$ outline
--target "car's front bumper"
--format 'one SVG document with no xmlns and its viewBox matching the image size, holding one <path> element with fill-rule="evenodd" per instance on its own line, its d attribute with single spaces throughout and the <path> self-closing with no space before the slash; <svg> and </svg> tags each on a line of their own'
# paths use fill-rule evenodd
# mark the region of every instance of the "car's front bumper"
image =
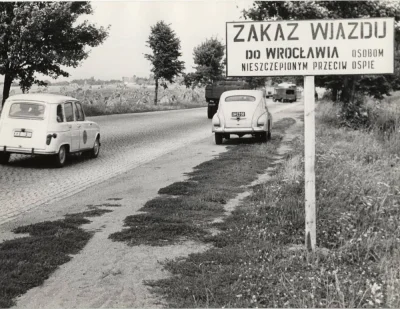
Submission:
<svg viewBox="0 0 400 309">
<path fill-rule="evenodd" d="M 30 148 L 25 148 L 13 147 L 1 146 L 0 144 L 0 153 L 3 152 L 13 153 L 22 154 L 32 154 L 49 155 L 56 154 L 57 152 L 53 150 L 49 150 Z"/>
</svg>

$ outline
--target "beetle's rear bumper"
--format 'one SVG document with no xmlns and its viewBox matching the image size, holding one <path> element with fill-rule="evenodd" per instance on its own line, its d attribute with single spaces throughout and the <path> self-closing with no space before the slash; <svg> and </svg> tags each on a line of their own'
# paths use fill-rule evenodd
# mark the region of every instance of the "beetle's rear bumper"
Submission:
<svg viewBox="0 0 400 309">
<path fill-rule="evenodd" d="M 0 146 L 0 152 L 4 152 L 22 154 L 32 154 L 49 155 L 56 154 L 56 151 L 52 151 L 41 149 L 29 148 L 9 147 L 1 145 Z"/>
<path fill-rule="evenodd" d="M 218 133 L 228 133 L 232 134 L 236 133 L 251 134 L 256 133 L 265 132 L 265 130 L 263 127 L 245 128 L 223 128 L 213 127 L 213 132 Z"/>
</svg>

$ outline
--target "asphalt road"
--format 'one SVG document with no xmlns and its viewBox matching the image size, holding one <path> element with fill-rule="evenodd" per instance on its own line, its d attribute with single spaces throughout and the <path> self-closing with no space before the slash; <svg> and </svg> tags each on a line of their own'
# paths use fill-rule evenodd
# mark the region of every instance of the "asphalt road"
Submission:
<svg viewBox="0 0 400 309">
<path fill-rule="evenodd" d="M 184 151 L 192 143 L 211 136 L 211 122 L 206 116 L 206 108 L 160 112 L 92 117 L 91 120 L 95 121 L 101 126 L 102 142 L 100 156 L 96 159 L 88 159 L 84 157 L 75 155 L 70 158 L 66 166 L 61 169 L 54 168 L 46 157 L 36 157 L 12 155 L 9 165 L 0 167 L 0 224 L 11 220 L 20 214 L 43 204 L 50 203 L 65 198 L 101 182 L 123 173 L 142 164 L 180 148 Z M 269 110 L 273 115 L 293 106 L 293 104 L 275 103 L 268 101 Z M 176 168 L 179 169 L 179 162 L 176 162 Z"/>
</svg>

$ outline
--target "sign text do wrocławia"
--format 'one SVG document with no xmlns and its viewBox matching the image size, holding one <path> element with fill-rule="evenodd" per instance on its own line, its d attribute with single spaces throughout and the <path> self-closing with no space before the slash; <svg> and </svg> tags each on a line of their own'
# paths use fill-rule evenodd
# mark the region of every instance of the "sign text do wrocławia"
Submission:
<svg viewBox="0 0 400 309">
<path fill-rule="evenodd" d="M 369 18 L 367 19 L 321 20 L 287 21 L 253 22 L 226 22 L 226 28 L 227 76 L 271 76 L 294 75 L 330 75 L 353 74 L 389 74 L 394 72 L 394 18 Z"/>
</svg>

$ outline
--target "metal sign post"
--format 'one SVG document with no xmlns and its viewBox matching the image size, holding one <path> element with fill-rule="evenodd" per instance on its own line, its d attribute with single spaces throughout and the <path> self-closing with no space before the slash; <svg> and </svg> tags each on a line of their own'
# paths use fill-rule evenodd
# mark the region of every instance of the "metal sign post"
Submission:
<svg viewBox="0 0 400 309">
<path fill-rule="evenodd" d="M 304 133 L 305 155 L 305 224 L 305 243 L 308 250 L 315 251 L 316 241 L 316 213 L 315 180 L 315 100 L 314 93 L 315 95 L 314 76 L 304 76 Z"/>
<path fill-rule="evenodd" d="M 316 212 L 315 167 L 315 99 L 314 76 L 321 75 L 343 75 L 394 74 L 394 47 L 395 19 L 391 18 L 369 18 L 324 20 L 254 21 L 226 22 L 226 77 L 237 77 L 305 76 L 304 81 L 305 165 L 305 215 L 306 219 L 305 238 L 306 247 L 314 252 L 316 245 Z"/>
</svg>

